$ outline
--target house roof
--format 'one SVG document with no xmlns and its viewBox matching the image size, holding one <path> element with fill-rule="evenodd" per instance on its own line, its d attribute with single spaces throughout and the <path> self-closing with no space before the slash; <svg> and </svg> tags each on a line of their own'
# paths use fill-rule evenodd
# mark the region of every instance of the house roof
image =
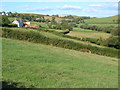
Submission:
<svg viewBox="0 0 120 90">
<path fill-rule="evenodd" d="M 37 25 L 30 24 L 32 25 L 28 25 L 26 26 L 33 27 L 40 27 Z"/>
</svg>

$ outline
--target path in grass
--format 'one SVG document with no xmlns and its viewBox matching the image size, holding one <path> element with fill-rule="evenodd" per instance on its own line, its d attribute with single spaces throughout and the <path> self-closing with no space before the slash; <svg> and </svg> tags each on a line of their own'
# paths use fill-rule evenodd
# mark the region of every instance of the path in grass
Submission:
<svg viewBox="0 0 120 90">
<path fill-rule="evenodd" d="M 50 46 L 38 44 L 22 41 L 7 39 L 3 39 L 3 61 L 2 59 L 3 65 L 3 79 L 4 81 L 8 81 L 19 82 L 26 87 L 34 87 L 32 86 L 39 88 L 104 88 L 108 87 L 111 88 L 117 88 L 118 86 L 118 81 L 117 83 L 118 77 L 118 66 L 117 68 L 118 61 L 116 58 L 112 58 L 104 56 L 95 55 L 67 49 Z M 19 84 L 18 87 L 20 86 Z"/>
</svg>

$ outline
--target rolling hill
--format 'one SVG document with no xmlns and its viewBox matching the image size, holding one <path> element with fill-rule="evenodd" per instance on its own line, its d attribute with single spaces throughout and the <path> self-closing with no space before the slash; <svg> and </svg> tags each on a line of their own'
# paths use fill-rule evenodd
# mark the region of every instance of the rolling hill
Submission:
<svg viewBox="0 0 120 90">
<path fill-rule="evenodd" d="M 28 88 L 26 87 L 32 88 L 30 87 L 41 88 L 91 88 L 117 88 L 118 86 L 118 61 L 116 58 L 112 58 L 104 56 L 95 55 L 77 51 L 56 47 L 46 45 L 31 43 L 29 42 L 3 38 L 2 40 L 3 48 L 3 57 L 2 61 L 3 67 L 2 66 L 3 73 L 2 71 L 3 77 L 3 87 L 16 87 L 18 88 L 23 87 Z"/>
<path fill-rule="evenodd" d="M 92 24 L 113 24 L 117 23 L 118 17 L 118 15 L 114 16 L 101 18 L 97 18 L 87 19 L 86 18 L 85 23 Z"/>
</svg>

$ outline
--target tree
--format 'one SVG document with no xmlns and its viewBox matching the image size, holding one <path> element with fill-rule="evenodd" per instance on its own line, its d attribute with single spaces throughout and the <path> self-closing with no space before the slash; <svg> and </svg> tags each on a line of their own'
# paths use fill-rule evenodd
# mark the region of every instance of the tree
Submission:
<svg viewBox="0 0 120 90">
<path fill-rule="evenodd" d="M 6 17 L 8 16 L 2 16 L 2 25 L 4 26 L 8 26 L 6 25 L 10 24 L 10 22 L 8 18 Z"/>
</svg>

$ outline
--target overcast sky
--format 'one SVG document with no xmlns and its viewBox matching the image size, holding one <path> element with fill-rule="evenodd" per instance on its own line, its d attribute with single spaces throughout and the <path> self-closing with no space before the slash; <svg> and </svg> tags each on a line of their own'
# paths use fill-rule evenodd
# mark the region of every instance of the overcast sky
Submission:
<svg viewBox="0 0 120 90">
<path fill-rule="evenodd" d="M 2 2 L 0 6 L 0 11 L 4 11 L 9 12 L 9 11 L 14 12 L 23 13 L 27 13 L 44 14 L 54 15 L 59 14 L 59 15 L 62 14 L 66 14 L 75 15 L 84 16 L 99 17 L 103 17 L 117 15 L 118 13 L 118 0 L 66 0 L 68 1 L 64 0 L 33 0 L 35 1 L 31 0 L 2 0 Z"/>
</svg>

